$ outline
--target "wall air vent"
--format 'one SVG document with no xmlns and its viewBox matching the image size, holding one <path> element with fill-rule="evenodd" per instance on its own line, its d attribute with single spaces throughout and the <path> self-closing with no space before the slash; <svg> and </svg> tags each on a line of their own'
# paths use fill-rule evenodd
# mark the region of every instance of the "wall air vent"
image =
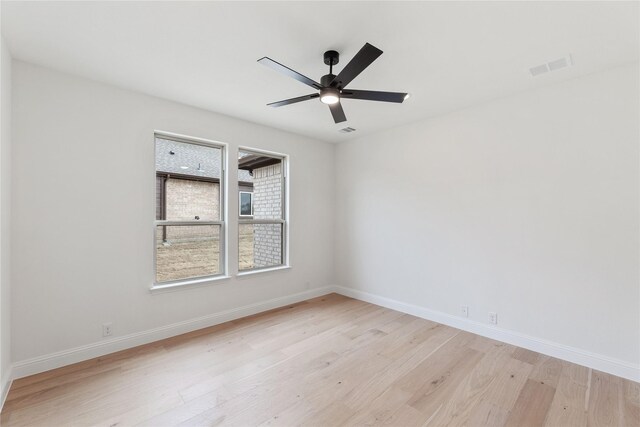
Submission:
<svg viewBox="0 0 640 427">
<path fill-rule="evenodd" d="M 344 128 L 339 130 L 339 132 L 344 133 L 350 133 L 355 131 L 357 130 L 351 127 L 346 127 Z"/>
<path fill-rule="evenodd" d="M 536 66 L 529 69 L 530 72 L 533 77 L 549 72 L 557 71 L 557 70 L 573 65 L 571 55 L 567 55 L 566 57 L 561 58 L 551 61 L 547 63 Z"/>
</svg>

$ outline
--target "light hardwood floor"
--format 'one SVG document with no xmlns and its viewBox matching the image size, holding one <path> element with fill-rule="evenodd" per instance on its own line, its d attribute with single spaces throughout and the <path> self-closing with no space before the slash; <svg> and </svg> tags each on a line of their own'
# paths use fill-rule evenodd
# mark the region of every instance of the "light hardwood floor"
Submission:
<svg viewBox="0 0 640 427">
<path fill-rule="evenodd" d="M 46 425 L 154 426 L 269 425 L 359 425 L 438 426 L 442 425 L 495 426 L 606 426 L 640 426 L 640 384 L 377 306 L 333 294 L 298 304 L 14 381 L 1 416 L 2 426 Z"/>
</svg>

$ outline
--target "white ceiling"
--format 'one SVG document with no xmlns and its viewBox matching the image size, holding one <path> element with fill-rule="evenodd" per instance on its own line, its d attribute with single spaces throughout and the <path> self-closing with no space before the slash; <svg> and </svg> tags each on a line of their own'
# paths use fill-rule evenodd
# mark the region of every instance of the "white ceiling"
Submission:
<svg viewBox="0 0 640 427">
<path fill-rule="evenodd" d="M 10 2 L 2 1 L 2 32 L 13 55 L 18 59 L 327 141 L 339 142 L 539 86 L 546 85 L 638 60 L 639 45 L 638 2 L 326 2 Z M 344 99 L 343 106 L 349 122 L 335 125 L 326 106 L 315 100 L 275 109 L 264 104 L 314 92 L 310 88 L 255 62 L 266 55 L 316 80 L 328 72 L 321 55 L 330 48 L 340 52 L 339 71 L 366 41 L 381 49 L 385 53 L 348 86 L 353 89 L 407 91 L 413 96 L 402 105 Z M 527 69 L 561 57 L 571 53 L 575 66 L 532 78 Z M 347 126 L 357 128 L 357 132 L 342 135 L 337 129 Z"/>
</svg>

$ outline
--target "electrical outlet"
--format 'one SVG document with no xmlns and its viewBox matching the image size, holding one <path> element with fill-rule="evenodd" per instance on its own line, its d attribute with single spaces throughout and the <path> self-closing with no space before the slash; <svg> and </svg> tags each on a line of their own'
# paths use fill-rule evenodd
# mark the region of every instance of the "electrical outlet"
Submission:
<svg viewBox="0 0 640 427">
<path fill-rule="evenodd" d="M 461 315 L 464 317 L 468 317 L 469 313 L 469 307 L 465 305 L 462 305 L 461 308 Z"/>
<path fill-rule="evenodd" d="M 103 337 L 107 337 L 112 335 L 112 323 L 105 323 L 101 326 L 103 326 Z"/>
<path fill-rule="evenodd" d="M 497 318 L 497 313 L 493 312 L 489 312 L 488 315 L 488 317 L 489 323 L 493 324 L 497 324 L 498 319 Z"/>
</svg>

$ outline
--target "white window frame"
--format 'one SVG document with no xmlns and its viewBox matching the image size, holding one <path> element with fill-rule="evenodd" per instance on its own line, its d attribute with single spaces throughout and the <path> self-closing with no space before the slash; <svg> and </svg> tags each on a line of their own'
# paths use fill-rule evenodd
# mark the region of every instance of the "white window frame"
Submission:
<svg viewBox="0 0 640 427">
<path fill-rule="evenodd" d="M 285 154 L 274 152 L 248 147 L 238 147 L 238 151 L 253 153 L 258 155 L 276 158 L 281 160 L 281 172 L 282 176 L 281 185 L 281 219 L 257 219 L 239 216 L 238 224 L 282 224 L 281 249 L 281 264 L 262 267 L 255 267 L 248 269 L 240 269 L 240 265 L 239 226 L 236 238 L 238 245 L 238 258 L 236 267 L 238 272 L 237 276 L 250 275 L 257 273 L 284 269 L 288 269 L 291 267 L 289 263 L 289 208 L 288 204 L 289 198 L 289 156 Z M 253 212 L 253 203 L 254 199 L 252 195 L 252 214 Z M 238 166 L 238 159 L 236 159 L 236 169 Z"/>
<path fill-rule="evenodd" d="M 159 290 L 186 285 L 199 284 L 212 281 L 229 278 L 228 273 L 227 241 L 228 237 L 226 199 L 227 201 L 227 156 L 228 148 L 227 143 L 161 131 L 154 131 L 153 144 L 154 144 L 153 169 L 156 174 L 157 138 L 171 140 L 177 142 L 220 149 L 221 165 L 221 170 L 219 184 L 219 205 L 220 219 L 215 221 L 189 220 L 154 220 L 153 240 L 153 272 L 154 276 L 151 290 Z M 220 225 L 219 256 L 219 272 L 213 275 L 200 276 L 161 282 L 157 282 L 157 260 L 156 235 L 158 227 L 163 225 L 170 226 L 197 226 Z"/>
<path fill-rule="evenodd" d="M 244 218 L 254 217 L 253 216 L 253 192 L 247 191 L 239 191 L 239 195 L 238 199 L 239 205 L 239 217 Z M 251 213 L 247 215 L 243 215 L 242 212 L 242 199 L 241 195 L 244 194 L 249 194 L 251 198 Z"/>
</svg>

